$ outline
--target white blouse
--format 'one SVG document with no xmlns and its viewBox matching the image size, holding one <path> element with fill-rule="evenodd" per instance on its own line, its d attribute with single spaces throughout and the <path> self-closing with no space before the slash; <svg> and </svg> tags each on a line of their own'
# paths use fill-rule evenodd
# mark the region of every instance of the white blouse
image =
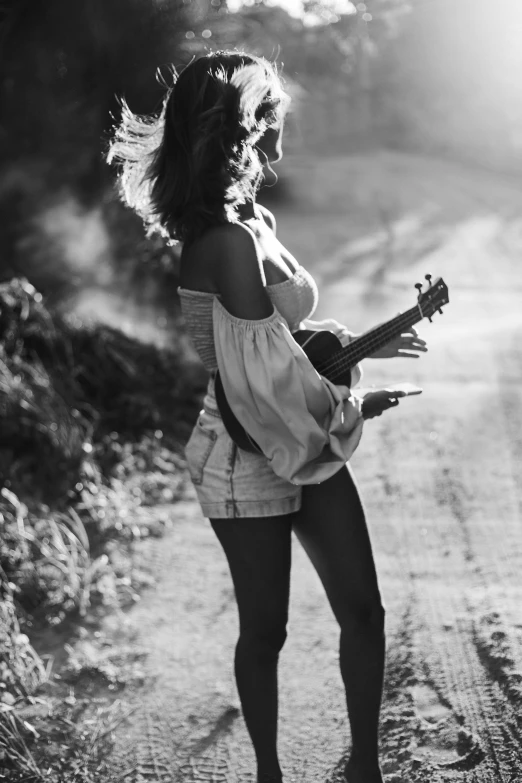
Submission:
<svg viewBox="0 0 522 783">
<path fill-rule="evenodd" d="M 275 474 L 296 485 L 317 484 L 334 475 L 353 454 L 359 443 L 363 429 L 362 400 L 346 386 L 334 384 L 319 374 L 303 350 L 293 338 L 287 322 L 275 306 L 272 315 L 260 320 L 241 319 L 230 314 L 217 297 L 213 299 L 213 327 L 217 364 L 227 400 L 237 419 L 262 450 Z M 310 326 L 328 328 L 337 333 L 344 346 L 354 335 L 333 319 L 320 322 L 309 322 Z M 306 328 L 306 320 L 301 325 Z"/>
</svg>

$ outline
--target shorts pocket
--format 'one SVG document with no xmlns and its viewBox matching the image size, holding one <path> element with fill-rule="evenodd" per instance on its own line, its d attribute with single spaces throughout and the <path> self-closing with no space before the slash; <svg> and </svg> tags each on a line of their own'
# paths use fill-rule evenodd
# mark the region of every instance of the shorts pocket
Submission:
<svg viewBox="0 0 522 783">
<path fill-rule="evenodd" d="M 238 470 L 241 472 L 247 472 L 254 473 L 259 470 L 269 467 L 269 462 L 266 456 L 262 453 L 247 451 L 237 446 L 236 454 L 236 458 L 238 465 Z"/>
<path fill-rule="evenodd" d="M 194 484 L 200 485 L 203 480 L 203 471 L 211 453 L 217 438 L 217 433 L 212 430 L 204 429 L 201 425 L 199 418 L 185 447 L 185 455 L 187 464 L 187 468 Z"/>
</svg>

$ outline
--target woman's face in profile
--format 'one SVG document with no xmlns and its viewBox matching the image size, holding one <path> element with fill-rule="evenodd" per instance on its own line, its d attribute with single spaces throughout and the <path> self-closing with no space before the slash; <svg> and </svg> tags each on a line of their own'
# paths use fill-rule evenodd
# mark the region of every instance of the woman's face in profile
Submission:
<svg viewBox="0 0 522 783">
<path fill-rule="evenodd" d="M 283 122 L 278 126 L 268 128 L 255 146 L 264 153 L 270 163 L 276 162 L 281 159 L 283 154 L 282 149 Z"/>
</svg>

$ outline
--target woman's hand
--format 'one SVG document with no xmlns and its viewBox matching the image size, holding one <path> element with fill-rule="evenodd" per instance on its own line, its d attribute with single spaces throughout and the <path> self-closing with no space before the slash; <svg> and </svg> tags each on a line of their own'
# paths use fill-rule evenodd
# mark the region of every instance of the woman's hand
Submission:
<svg viewBox="0 0 522 783">
<path fill-rule="evenodd" d="M 381 415 L 384 410 L 399 405 L 398 397 L 405 396 L 405 392 L 399 391 L 391 392 L 383 389 L 379 390 L 367 392 L 363 395 L 362 414 L 364 419 L 369 419 Z"/>
<path fill-rule="evenodd" d="M 394 338 L 382 348 L 369 356 L 368 358 L 376 358 L 374 359 L 401 357 L 408 358 L 419 358 L 419 353 L 428 351 L 427 346 L 425 341 L 419 337 L 416 328 L 412 327 L 406 330 L 400 335 Z"/>
</svg>

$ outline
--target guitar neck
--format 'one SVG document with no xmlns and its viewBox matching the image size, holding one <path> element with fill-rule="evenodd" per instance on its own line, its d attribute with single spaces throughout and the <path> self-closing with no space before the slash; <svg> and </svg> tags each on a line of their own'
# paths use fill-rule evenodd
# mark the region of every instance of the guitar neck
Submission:
<svg viewBox="0 0 522 783">
<path fill-rule="evenodd" d="M 334 381 L 336 373 L 340 375 L 346 370 L 354 367 L 358 363 L 386 345 L 389 341 L 406 329 L 421 321 L 424 317 L 419 306 L 415 306 L 409 310 L 378 326 L 359 337 L 332 355 L 324 362 L 317 366 L 319 372 Z"/>
</svg>

